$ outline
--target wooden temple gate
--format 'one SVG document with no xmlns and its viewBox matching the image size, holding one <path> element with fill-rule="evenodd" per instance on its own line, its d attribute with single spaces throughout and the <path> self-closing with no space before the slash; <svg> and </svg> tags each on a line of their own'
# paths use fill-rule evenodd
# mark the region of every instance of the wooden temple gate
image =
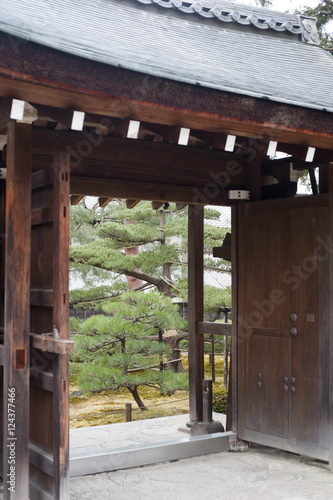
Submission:
<svg viewBox="0 0 333 500">
<path fill-rule="evenodd" d="M 183 189 L 166 189 L 164 182 L 181 172 L 170 167 L 167 178 L 160 184 L 117 180 L 117 166 L 108 162 L 109 153 L 127 156 L 134 164 L 138 147 L 149 158 L 149 150 L 157 151 L 156 146 L 123 139 L 104 138 L 97 149 L 78 162 L 66 150 L 66 144 L 73 151 L 78 150 L 82 135 L 75 132 L 59 132 L 12 122 L 8 126 L 8 143 L 6 151 L 7 180 L 1 183 L 1 225 L 6 221 L 6 248 L 1 247 L 2 266 L 5 270 L 4 296 L 4 314 L 0 311 L 6 333 L 0 359 L 4 367 L 4 404 L 3 437 L 4 457 L 3 476 L 11 479 L 10 459 L 15 449 L 15 494 L 7 490 L 7 498 L 26 498 L 29 490 L 31 498 L 65 498 L 69 496 L 68 399 L 68 356 L 73 346 L 68 337 L 68 244 L 70 192 L 74 202 L 83 195 L 126 196 L 136 199 L 149 199 L 155 185 L 155 199 L 188 203 L 193 190 L 203 196 L 210 177 L 203 175 L 201 187 L 186 185 L 187 166 L 195 166 L 192 148 L 169 145 L 160 147 L 170 154 L 179 152 L 182 157 Z M 333 243 L 330 236 L 332 221 L 332 166 L 326 162 L 320 165 L 320 195 L 260 201 L 264 189 L 260 184 L 258 161 L 250 166 L 240 154 L 196 152 L 200 159 L 217 172 L 226 172 L 231 157 L 238 161 L 237 187 L 250 188 L 257 198 L 255 202 L 226 200 L 227 189 L 219 198 L 219 204 L 232 204 L 233 340 L 233 381 L 232 418 L 227 424 L 243 439 L 330 460 L 330 384 L 329 373 L 330 327 L 329 278 L 332 272 Z M 231 325 L 215 325 L 203 321 L 203 203 L 189 204 L 189 340 L 190 418 L 193 423 L 203 419 L 203 333 L 227 332 Z M 97 173 L 90 170 L 91 161 L 98 165 Z M 15 433 L 12 425 L 15 405 Z M 277 243 L 276 234 L 284 234 Z M 131 166 L 128 175 L 134 176 Z"/>
<path fill-rule="evenodd" d="M 7 180 L 0 178 L 0 334 L 0 371 L 3 380 L 2 469 L 5 500 L 69 499 L 68 398 L 68 358 L 73 346 L 68 333 L 68 256 L 69 196 L 74 204 L 87 195 L 100 197 L 101 205 L 113 198 L 127 198 L 133 202 L 147 199 L 159 204 L 174 202 L 189 205 L 188 265 L 190 420 L 196 422 L 203 420 L 203 334 L 214 334 L 217 327 L 232 334 L 232 413 L 227 425 L 242 439 L 326 460 L 333 467 L 333 122 L 331 91 L 332 60 L 308 42 L 314 21 L 283 16 L 273 23 L 264 10 L 228 18 L 236 29 L 223 30 L 223 37 L 216 34 L 224 9 L 205 10 L 199 18 L 200 3 L 191 10 L 187 2 L 138 0 L 97 2 L 92 8 L 112 9 L 109 17 L 100 12 L 99 23 L 110 22 L 124 15 L 122 28 L 131 20 L 131 29 L 141 24 L 139 45 L 147 42 L 148 50 L 133 55 L 134 66 L 125 66 L 135 44 L 129 35 L 131 30 L 105 27 L 104 36 L 122 36 L 122 42 L 103 44 L 105 50 L 125 51 L 120 65 L 112 52 L 104 63 L 94 47 L 89 58 L 68 49 L 72 37 L 83 30 L 76 27 L 75 2 L 52 2 L 59 16 L 51 16 L 49 2 L 29 2 L 29 8 L 43 11 L 56 40 L 62 25 L 75 27 L 63 32 L 65 43 L 52 49 L 39 32 L 45 25 L 26 22 L 24 0 L 3 0 L 10 15 L 5 22 L 0 21 L 0 125 L 1 177 L 6 171 Z M 218 327 L 203 321 L 203 213 L 205 205 L 232 206 L 232 324 Z M 262 52 L 270 45 L 277 75 L 282 74 L 287 57 L 289 72 L 301 70 L 306 86 L 298 91 L 273 79 L 270 69 L 254 76 L 259 89 L 252 88 L 253 78 L 246 73 L 258 63 L 232 65 L 244 56 L 242 49 L 262 63 Z M 165 37 L 166 6 L 177 11 L 168 26 L 185 43 L 202 35 L 199 49 L 207 51 L 191 63 L 192 45 L 185 56 L 167 45 L 174 37 Z M 319 166 L 319 194 L 296 197 L 296 181 L 303 171 Z M 223 60 L 212 70 L 205 65 L 211 58 L 211 45 L 206 43 L 211 32 L 210 44 L 215 44 L 215 57 L 231 55 L 232 85 L 240 81 L 249 88 L 231 87 Z M 154 40 L 164 58 L 157 73 L 145 74 L 161 61 L 140 58 L 152 54 L 147 22 L 161 30 Z M 90 12 L 93 2 L 82 0 L 79 11 Z M 271 160 L 277 150 L 290 156 L 285 159 Z M 184 31 L 184 8 L 191 19 Z M 262 26 L 270 30 L 270 37 L 262 37 Z M 259 26 L 243 27 L 244 18 Z M 215 251 L 215 256 L 224 256 L 224 247 Z M 92 23 L 88 14 L 79 21 Z M 311 60 L 312 74 L 305 60 Z M 208 20 L 208 11 L 217 18 Z"/>
</svg>

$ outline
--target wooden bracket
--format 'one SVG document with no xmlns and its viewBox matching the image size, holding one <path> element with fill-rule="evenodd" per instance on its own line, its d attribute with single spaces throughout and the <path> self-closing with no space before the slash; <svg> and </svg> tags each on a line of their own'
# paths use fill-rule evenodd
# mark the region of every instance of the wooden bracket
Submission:
<svg viewBox="0 0 333 500">
<path fill-rule="evenodd" d="M 29 333 L 32 340 L 32 347 L 33 347 L 42 351 L 57 354 L 70 354 L 74 352 L 74 340 L 69 340 L 58 338 L 54 338 L 53 333 L 39 334 Z"/>
</svg>

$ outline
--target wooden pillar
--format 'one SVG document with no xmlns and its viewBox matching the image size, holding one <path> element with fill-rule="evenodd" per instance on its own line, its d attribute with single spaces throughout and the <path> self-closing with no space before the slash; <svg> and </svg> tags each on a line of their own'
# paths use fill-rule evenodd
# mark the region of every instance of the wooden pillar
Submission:
<svg viewBox="0 0 333 500">
<path fill-rule="evenodd" d="M 328 370 L 329 404 L 328 426 L 329 432 L 329 465 L 332 471 L 333 469 L 333 254 L 331 253 L 329 257 L 329 284 L 328 288 L 329 298 L 329 316 L 328 320 L 329 328 L 329 356 Z M 329 195 L 329 199 L 328 234 L 329 238 L 332 238 L 333 232 L 333 163 L 329 163 L 323 170 L 326 188 Z M 323 181 L 321 184 L 321 189 L 324 190 Z"/>
<path fill-rule="evenodd" d="M 190 424 L 198 421 L 202 421 L 203 417 L 203 392 L 204 362 L 203 335 L 198 333 L 198 322 L 203 320 L 203 222 L 204 206 L 189 205 L 188 220 L 188 336 L 189 376 L 189 398 Z"/>
<path fill-rule="evenodd" d="M 237 433 L 238 411 L 238 257 L 238 206 L 233 206 L 231 210 L 231 235 L 232 239 L 231 244 L 231 255 L 232 277 L 232 329 L 231 346 L 230 361 L 229 384 L 229 396 L 231 400 L 231 404 L 229 404 L 229 420 L 231 416 L 231 421 L 227 422 L 227 429 Z"/>
<path fill-rule="evenodd" d="M 53 324 L 57 329 L 61 339 L 68 340 L 69 335 L 69 222 L 70 168 L 68 154 L 64 152 L 55 153 L 54 164 L 54 193 L 53 208 L 54 212 L 53 225 Z M 54 360 L 53 418 L 54 480 L 54 498 L 65 500 L 70 498 L 69 489 L 69 358 L 67 354 L 57 356 Z"/>
<path fill-rule="evenodd" d="M 31 189 L 30 185 L 31 173 L 31 126 L 12 122 L 8 127 L 7 170 L 6 203 L 6 240 L 5 297 L 5 331 L 4 346 L 5 352 L 4 375 L 4 462 L 3 475 L 5 500 L 12 499 L 28 500 L 29 495 L 29 372 L 30 316 L 29 312 L 30 304 L 30 249 Z"/>
</svg>

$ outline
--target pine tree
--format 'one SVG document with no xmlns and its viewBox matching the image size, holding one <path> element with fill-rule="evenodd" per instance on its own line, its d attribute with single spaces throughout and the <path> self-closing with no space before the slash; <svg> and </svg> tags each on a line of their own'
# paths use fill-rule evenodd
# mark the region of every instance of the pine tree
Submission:
<svg viewBox="0 0 333 500">
<path fill-rule="evenodd" d="M 93 392 L 99 392 L 112 389 L 127 388 L 141 410 L 147 409 L 138 392 L 138 387 L 147 386 L 159 390 L 161 394 L 170 394 L 179 389 L 188 389 L 187 374 L 174 372 L 163 368 L 163 364 L 171 355 L 170 349 L 161 339 L 161 334 L 165 329 L 174 328 L 182 329 L 186 327 L 185 323 L 180 317 L 176 306 L 172 303 L 171 299 L 156 291 L 151 291 L 147 293 L 128 291 L 116 299 L 105 302 L 101 307 L 103 314 L 92 316 L 87 320 L 80 324 L 81 335 L 75 335 L 75 352 L 72 358 L 71 369 L 77 376 L 80 389 Z"/>
</svg>

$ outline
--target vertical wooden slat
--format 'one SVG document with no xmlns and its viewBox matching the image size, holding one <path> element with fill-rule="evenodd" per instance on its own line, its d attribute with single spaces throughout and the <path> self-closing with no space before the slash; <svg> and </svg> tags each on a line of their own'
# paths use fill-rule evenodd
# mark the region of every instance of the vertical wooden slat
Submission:
<svg viewBox="0 0 333 500">
<path fill-rule="evenodd" d="M 5 260 L 5 195 L 6 185 L 5 181 L 0 181 L 0 325 L 2 329 L 4 326 L 4 282 Z M 3 450 L 3 366 L 0 366 L 0 449 Z M 0 453 L 0 474 L 3 478 L 3 453 Z"/>
<path fill-rule="evenodd" d="M 259 201 L 261 198 L 261 165 L 263 157 L 257 153 L 254 159 L 249 165 L 248 174 L 249 172 L 249 182 L 251 197 L 251 201 Z"/>
<path fill-rule="evenodd" d="M 328 418 L 329 438 L 329 465 L 332 471 L 333 469 L 333 255 L 330 251 L 329 260 L 329 284 L 328 288 L 329 298 L 329 316 L 328 320 L 329 328 L 328 327 L 329 335 L 329 366 L 328 373 L 329 381 L 328 385 L 329 389 L 329 414 Z M 328 235 L 331 242 L 333 235 L 333 163 L 330 163 L 325 170 L 326 170 L 326 183 L 329 195 L 328 218 Z"/>
<path fill-rule="evenodd" d="M 59 333 L 60 338 L 69 339 L 69 299 L 68 295 L 69 283 L 69 180 L 70 171 L 68 155 L 64 152 L 57 152 L 54 159 L 54 171 L 55 175 L 54 190 L 53 252 L 53 323 Z M 54 433 L 54 498 L 61 500 L 69 499 L 69 397 L 68 393 L 69 371 L 69 360 L 68 355 L 57 355 L 54 361 L 53 423 Z"/>
<path fill-rule="evenodd" d="M 203 220 L 204 206 L 199 206 L 189 205 L 188 220 L 188 324 L 189 386 L 189 394 L 190 418 L 191 422 L 202 421 L 203 417 L 203 388 L 204 368 L 203 345 L 203 335 L 198 334 L 198 322 L 203 320 Z"/>
<path fill-rule="evenodd" d="M 4 448 L 4 499 L 14 499 L 27 500 L 29 496 L 29 437 L 28 428 L 29 400 L 29 344 L 30 318 L 29 314 L 30 298 L 30 210 L 31 190 L 30 186 L 31 166 L 31 126 L 12 122 L 8 127 L 7 172 L 6 203 L 6 258 L 5 281 L 5 355 L 4 378 L 4 427 L 5 431 Z M 15 430 L 10 425 L 10 432 L 8 417 L 8 394 L 15 395 Z M 11 483 L 7 482 L 9 477 L 13 477 L 14 487 L 10 490 Z"/>
<path fill-rule="evenodd" d="M 232 278 L 232 329 L 231 346 L 230 361 L 229 384 L 229 390 L 228 394 L 231 400 L 231 410 L 227 417 L 231 417 L 231 422 L 227 421 L 227 429 L 237 433 L 238 411 L 238 229 L 238 206 L 233 206 L 231 210 L 231 256 Z"/>
</svg>

